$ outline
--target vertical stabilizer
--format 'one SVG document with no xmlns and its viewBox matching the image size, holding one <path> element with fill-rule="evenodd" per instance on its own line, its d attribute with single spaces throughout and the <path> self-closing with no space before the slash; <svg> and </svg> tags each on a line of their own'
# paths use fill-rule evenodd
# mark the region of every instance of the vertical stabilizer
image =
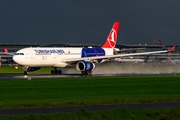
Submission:
<svg viewBox="0 0 180 120">
<path fill-rule="evenodd" d="M 7 48 L 4 48 L 4 53 L 8 53 L 8 52 Z"/>
<path fill-rule="evenodd" d="M 115 22 L 112 28 L 106 41 L 102 47 L 103 48 L 114 48 L 116 44 L 118 33 L 119 28 L 120 26 L 120 22 Z"/>
</svg>

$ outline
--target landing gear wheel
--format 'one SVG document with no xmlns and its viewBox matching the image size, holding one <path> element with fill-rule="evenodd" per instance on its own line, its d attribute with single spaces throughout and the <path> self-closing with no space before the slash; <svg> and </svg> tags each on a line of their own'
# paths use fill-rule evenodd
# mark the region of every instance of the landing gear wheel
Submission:
<svg viewBox="0 0 180 120">
<path fill-rule="evenodd" d="M 86 71 L 81 71 L 82 76 L 86 75 Z"/>
<path fill-rule="evenodd" d="M 55 70 L 55 74 L 57 75 L 58 74 L 58 70 Z"/>
<path fill-rule="evenodd" d="M 55 73 L 55 71 L 53 70 L 51 70 L 51 74 L 54 75 Z"/>
<path fill-rule="evenodd" d="M 62 71 L 60 70 L 51 70 L 51 74 L 53 75 L 62 74 Z"/>
<path fill-rule="evenodd" d="M 58 74 L 62 74 L 62 71 L 60 70 L 58 70 Z"/>
<path fill-rule="evenodd" d="M 92 75 L 92 70 L 90 71 L 88 71 L 88 75 Z"/>
<path fill-rule="evenodd" d="M 87 76 L 88 75 L 92 75 L 92 71 L 82 71 L 82 73 L 81 71 L 82 75 Z"/>
</svg>

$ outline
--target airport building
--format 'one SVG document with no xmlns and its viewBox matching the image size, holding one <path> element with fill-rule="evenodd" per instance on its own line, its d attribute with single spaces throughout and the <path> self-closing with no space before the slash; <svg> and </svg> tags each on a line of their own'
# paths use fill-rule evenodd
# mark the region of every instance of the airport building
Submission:
<svg viewBox="0 0 180 120">
<path fill-rule="evenodd" d="M 20 43 L 0 43 L 0 51 L 3 51 L 5 47 L 6 48 L 8 49 L 8 52 L 15 52 L 20 49 L 27 47 L 36 47 L 41 46 L 37 44 L 33 44 L 27 43 L 28 44 Z"/>
<path fill-rule="evenodd" d="M 148 55 L 133 56 L 133 58 L 129 59 L 130 57 L 124 57 L 120 60 L 116 60 L 119 61 L 128 62 L 128 59 L 130 63 L 131 62 L 136 62 L 136 59 L 138 63 L 138 61 L 145 62 L 152 62 L 150 63 L 154 62 L 163 63 L 161 62 L 166 63 L 173 63 L 173 61 L 179 61 L 180 64 L 180 47 L 178 46 L 175 47 L 177 48 L 173 51 L 165 53 L 154 54 Z M 172 47 L 174 46 L 172 45 L 148 45 L 144 44 L 146 45 L 117 45 L 116 47 L 120 49 L 120 52 L 118 53 L 134 53 L 145 52 L 156 51 L 167 50 Z"/>
<path fill-rule="evenodd" d="M 120 51 L 119 50 L 118 54 L 125 53 L 145 52 L 150 51 L 166 50 L 173 46 L 171 45 L 164 45 L 160 44 L 152 45 L 148 45 L 144 44 L 146 45 L 116 45 L 116 49 L 117 47 Z M 170 53 L 159 54 L 153 55 L 135 56 L 132 58 L 136 59 L 140 58 L 142 59 L 146 59 L 148 56 L 148 59 L 180 59 L 180 48 L 178 45 L 175 50 L 176 51 L 174 51 Z M 15 43 L 0 43 L 0 51 L 4 52 L 4 48 L 7 48 L 8 52 L 12 53 L 15 52 L 20 49 L 28 47 L 37 47 L 42 46 L 38 44 L 34 44 L 26 43 L 28 44 L 20 43 L 21 44 Z M 44 47 L 100 47 L 100 45 L 92 44 L 52 44 L 43 46 Z M 13 62 L 12 60 L 12 56 L 4 54 L 1 54 L 0 57 L 0 62 Z"/>
</svg>

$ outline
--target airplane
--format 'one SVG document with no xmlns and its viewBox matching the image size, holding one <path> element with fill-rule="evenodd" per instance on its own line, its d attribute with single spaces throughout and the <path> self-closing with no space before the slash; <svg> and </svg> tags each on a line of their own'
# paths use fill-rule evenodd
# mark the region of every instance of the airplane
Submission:
<svg viewBox="0 0 180 120">
<path fill-rule="evenodd" d="M 14 53 L 12 52 L 10 53 L 7 48 L 4 48 L 2 53 L 1 51 L 0 54 L 5 54 L 10 55 L 14 55 Z"/>
<path fill-rule="evenodd" d="M 0 57 L 5 59 L 1 59 L 0 63 L 1 62 L 2 63 L 3 62 L 4 63 L 8 63 L 11 67 L 10 63 L 11 65 L 14 61 L 11 59 L 15 53 L 16 52 L 9 52 L 7 48 L 4 48 L 2 53 L 1 51 L 0 53 Z M 5 57 L 7 58 L 4 58 Z"/>
<path fill-rule="evenodd" d="M 170 50 L 157 51 L 140 53 L 120 54 L 114 54 L 114 51 L 117 39 L 119 29 L 120 25 L 120 22 L 114 22 L 113 26 L 104 44 L 100 47 L 94 48 L 90 47 L 80 47 L 76 48 L 70 47 L 30 47 L 21 49 L 16 52 L 13 56 L 13 60 L 18 64 L 22 66 L 23 66 L 24 71 L 24 75 L 28 75 L 28 71 L 29 72 L 41 69 L 40 68 L 45 66 L 52 67 L 51 74 L 61 74 L 62 72 L 59 68 L 75 67 L 78 71 L 80 71 L 82 75 L 91 75 L 96 63 L 102 63 L 112 58 L 116 58 L 126 56 L 140 55 L 151 54 L 169 52 L 175 49 L 175 46 L 169 49 Z"/>
</svg>

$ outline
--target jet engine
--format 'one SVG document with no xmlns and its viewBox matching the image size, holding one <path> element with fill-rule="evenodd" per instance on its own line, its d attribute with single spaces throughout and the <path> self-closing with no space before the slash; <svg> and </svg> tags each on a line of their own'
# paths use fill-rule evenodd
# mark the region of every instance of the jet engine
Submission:
<svg viewBox="0 0 180 120">
<path fill-rule="evenodd" d="M 91 62 L 85 61 L 79 61 L 76 65 L 77 70 L 82 71 L 90 71 L 95 68 L 95 64 Z"/>
<path fill-rule="evenodd" d="M 41 67 L 28 67 L 27 70 L 27 72 L 39 70 Z"/>
</svg>

